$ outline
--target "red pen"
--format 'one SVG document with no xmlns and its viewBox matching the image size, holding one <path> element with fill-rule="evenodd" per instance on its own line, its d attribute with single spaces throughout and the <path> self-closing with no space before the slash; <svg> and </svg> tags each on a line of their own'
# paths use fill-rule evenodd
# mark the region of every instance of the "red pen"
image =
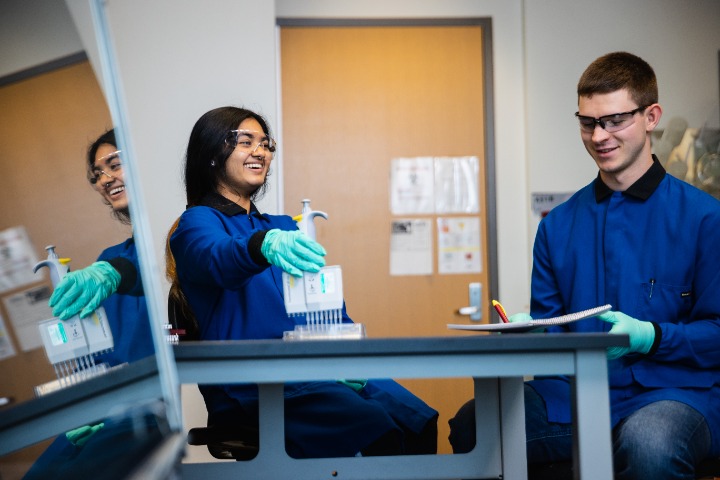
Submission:
<svg viewBox="0 0 720 480">
<path fill-rule="evenodd" d="M 503 323 L 509 323 L 509 321 L 506 313 L 503 307 L 498 301 L 494 300 L 492 300 L 492 305 L 499 315 Z"/>
</svg>

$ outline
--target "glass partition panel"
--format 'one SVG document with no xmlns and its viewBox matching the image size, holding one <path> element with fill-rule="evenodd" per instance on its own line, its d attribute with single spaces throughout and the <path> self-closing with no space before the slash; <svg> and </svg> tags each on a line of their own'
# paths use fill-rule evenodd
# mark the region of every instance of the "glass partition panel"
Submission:
<svg viewBox="0 0 720 480">
<path fill-rule="evenodd" d="M 98 454 L 108 442 L 125 446 L 112 449 L 113 459 L 129 468 L 170 433 L 180 428 L 173 390 L 175 371 L 167 374 L 170 351 L 165 342 L 163 326 L 166 321 L 158 278 L 148 278 L 148 264 L 155 264 L 152 249 L 146 246 L 143 203 L 136 193 L 131 143 L 124 137 L 118 105 L 119 96 L 111 78 L 105 80 L 105 95 L 84 52 L 73 52 L 37 65 L 30 62 L 27 69 L 0 76 L 0 349 L 0 478 L 20 478 L 29 471 L 48 479 L 47 472 L 90 472 L 104 458 Z M 47 305 L 56 284 L 54 271 L 62 275 L 68 267 L 73 283 L 65 281 L 82 294 L 104 292 L 98 313 L 81 320 L 60 320 L 54 314 L 68 314 L 73 288 L 58 301 L 56 312 Z M 12 29 L 13 35 L 23 36 L 16 44 L 29 44 L 46 22 L 63 23 L 74 29 L 69 14 L 42 16 L 43 0 L 34 0 L 10 9 L 14 14 L 2 21 L 23 25 Z M 102 5 L 94 5 L 98 39 L 108 39 L 102 25 Z M 100 43 L 103 63 L 111 64 L 110 46 Z M 93 142 L 114 127 L 115 139 L 108 135 L 99 142 L 97 151 L 88 149 Z M 28 24 L 22 9 L 32 10 L 37 24 Z M 48 47 L 51 57 L 59 50 Z"/>
</svg>

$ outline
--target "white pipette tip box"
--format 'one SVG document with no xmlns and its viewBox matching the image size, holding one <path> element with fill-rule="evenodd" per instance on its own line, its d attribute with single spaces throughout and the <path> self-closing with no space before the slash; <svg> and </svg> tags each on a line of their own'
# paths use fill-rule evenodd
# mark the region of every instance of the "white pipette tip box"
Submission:
<svg viewBox="0 0 720 480">
<path fill-rule="evenodd" d="M 61 378 L 34 387 L 34 392 L 36 397 L 40 397 L 59 390 L 68 386 L 73 385 L 105 373 L 110 369 L 106 363 L 100 363 L 93 366 Z"/>
<path fill-rule="evenodd" d="M 351 340 L 361 339 L 366 337 L 365 328 L 363 324 L 355 323 L 343 323 L 339 324 L 311 325 L 297 325 L 293 331 L 285 331 L 283 335 L 283 340 L 289 341 L 300 340 L 340 340 L 344 339 Z"/>
<path fill-rule="evenodd" d="M 295 326 L 294 330 L 284 332 L 283 340 L 356 339 L 366 338 L 364 325 L 355 323 L 342 323 L 343 293 L 342 271 L 339 265 L 323 267 L 318 273 L 304 272 L 302 277 L 295 277 L 283 272 L 283 289 L 286 311 L 289 316 L 305 315 L 307 324 Z"/>
</svg>

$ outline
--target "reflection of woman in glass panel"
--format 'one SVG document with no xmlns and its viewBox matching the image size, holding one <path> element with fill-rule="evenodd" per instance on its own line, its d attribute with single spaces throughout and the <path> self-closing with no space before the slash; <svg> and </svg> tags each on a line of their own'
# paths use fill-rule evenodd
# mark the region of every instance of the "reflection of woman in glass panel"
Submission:
<svg viewBox="0 0 720 480">
<path fill-rule="evenodd" d="M 85 318 L 102 304 L 107 314 L 114 340 L 114 350 L 97 358 L 111 366 L 137 360 L 153 354 L 154 350 L 145 298 L 139 268 L 137 250 L 132 237 L 117 245 L 109 247 L 102 252 L 95 263 L 83 269 L 69 272 L 57 286 L 50 300 L 54 315 L 62 319 L 67 319 L 77 314 Z M 127 193 L 125 188 L 122 164 L 113 129 L 106 132 L 90 145 L 87 156 L 88 179 L 119 221 L 130 224 Z"/>
<path fill-rule="evenodd" d="M 54 315 L 64 320 L 78 314 L 85 318 L 101 305 L 106 312 L 113 336 L 114 349 L 95 357 L 96 361 L 113 366 L 138 360 L 153 354 L 154 350 L 145 296 L 139 271 L 138 256 L 133 237 L 117 245 L 109 247 L 102 252 L 95 263 L 83 269 L 69 272 L 57 285 L 49 301 Z M 118 412 L 118 416 L 106 419 L 101 423 L 82 426 L 57 437 L 31 468 L 23 479 L 65 478 L 97 470 L 97 474 L 106 469 L 120 468 L 125 469 L 132 465 L 133 456 L 142 453 L 137 447 L 158 437 L 159 431 L 153 414 L 133 411 L 129 413 Z M 130 225 L 130 218 L 120 155 L 113 130 L 108 130 L 89 146 L 87 157 L 88 179 L 119 221 Z M 118 466 L 118 461 L 126 464 Z"/>
<path fill-rule="evenodd" d="M 324 264 L 325 249 L 301 232 L 290 216 L 260 214 L 253 201 L 264 189 L 275 149 L 267 124 L 261 116 L 242 108 L 222 107 L 207 112 L 196 123 L 191 133 L 186 154 L 185 178 L 188 207 L 170 238 L 170 246 L 176 262 L 179 283 L 196 317 L 201 340 L 228 340 L 282 338 L 283 332 L 305 323 L 305 316 L 288 317 L 283 297 L 282 272 L 298 275 L 303 271 L 318 271 Z M 286 450 L 296 458 L 433 453 L 437 446 L 437 412 L 392 380 L 289 383 L 285 385 Z M 246 385 L 200 385 L 209 414 L 208 425 L 240 428 L 257 426 L 257 387 Z M 343 306 L 342 321 L 352 323 Z"/>
</svg>

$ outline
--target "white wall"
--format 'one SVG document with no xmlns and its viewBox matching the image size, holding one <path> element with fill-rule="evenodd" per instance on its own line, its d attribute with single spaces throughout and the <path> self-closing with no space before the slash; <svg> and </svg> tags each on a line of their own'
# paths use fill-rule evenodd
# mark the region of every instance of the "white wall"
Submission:
<svg viewBox="0 0 720 480">
<path fill-rule="evenodd" d="M 71 18 L 65 3 L 57 0 L 0 0 L 0 78 L 33 67 L 82 51 L 83 45 L 77 31 L 73 26 Z"/>
<path fill-rule="evenodd" d="M 574 191 L 589 183 L 597 174 L 597 167 L 584 149 L 573 114 L 577 109 L 576 84 L 584 69 L 596 58 L 611 51 L 624 50 L 641 56 L 652 65 L 658 78 L 660 102 L 665 110 L 658 128 L 663 128 L 670 118 L 678 115 L 687 119 L 691 127 L 700 128 L 706 120 L 718 126 L 718 52 L 720 48 L 720 3 L 716 0 L 606 0 L 599 2 L 592 0 L 525 0 L 525 46 L 526 70 L 528 187 L 530 192 L 561 191 Z M 535 230 L 532 223 L 530 231 L 533 235 Z"/>
</svg>

